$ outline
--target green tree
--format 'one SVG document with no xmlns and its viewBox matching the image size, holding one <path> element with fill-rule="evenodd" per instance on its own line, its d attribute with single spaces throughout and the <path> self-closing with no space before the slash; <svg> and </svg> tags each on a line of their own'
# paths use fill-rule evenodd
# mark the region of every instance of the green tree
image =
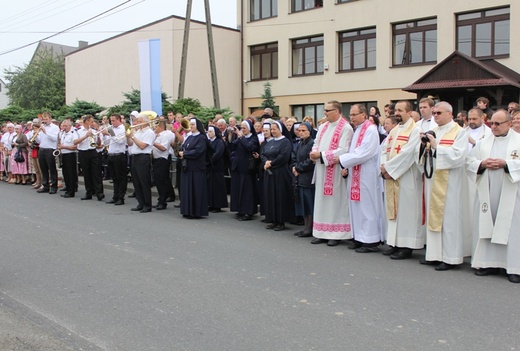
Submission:
<svg viewBox="0 0 520 351">
<path fill-rule="evenodd" d="M 202 106 L 199 100 L 191 98 L 183 98 L 176 100 L 171 106 L 171 110 L 175 113 L 180 113 L 184 115 L 185 116 L 189 114 L 189 113 L 193 113 L 195 114 Z"/>
<path fill-rule="evenodd" d="M 263 100 L 261 106 L 261 108 L 265 109 L 266 108 L 270 108 L 274 110 L 276 109 L 276 104 L 274 99 L 272 95 L 271 86 L 270 82 L 267 81 L 264 85 L 264 93 L 260 96 Z"/>
<path fill-rule="evenodd" d="M 11 100 L 11 104 L 25 109 L 46 110 L 58 110 L 65 105 L 65 70 L 63 57 L 59 56 L 55 58 L 51 55 L 43 53 L 31 61 L 32 62 L 21 67 L 15 67 L 13 70 L 5 69 L 4 74 L 7 81 L 8 95 Z"/>
<path fill-rule="evenodd" d="M 214 118 L 216 114 L 220 114 L 227 120 L 232 116 L 232 112 L 229 107 L 224 108 L 206 107 L 200 107 L 199 109 L 194 112 L 195 116 L 204 123 Z"/>
<path fill-rule="evenodd" d="M 125 100 L 119 105 L 113 106 L 108 109 L 108 114 L 119 113 L 117 114 L 129 115 L 133 111 L 141 111 L 141 105 L 140 90 L 132 88 L 132 90 L 128 92 L 123 93 Z M 169 98 L 165 92 L 162 92 L 161 96 L 162 104 L 163 114 L 166 114 L 166 111 L 172 109 L 172 104 L 168 100 Z"/>
<path fill-rule="evenodd" d="M 87 114 L 93 115 L 94 116 L 98 113 L 104 110 L 105 108 L 101 106 L 94 102 L 89 102 L 81 100 L 76 99 L 76 101 L 69 106 L 67 110 L 67 114 L 75 119 Z"/>
</svg>

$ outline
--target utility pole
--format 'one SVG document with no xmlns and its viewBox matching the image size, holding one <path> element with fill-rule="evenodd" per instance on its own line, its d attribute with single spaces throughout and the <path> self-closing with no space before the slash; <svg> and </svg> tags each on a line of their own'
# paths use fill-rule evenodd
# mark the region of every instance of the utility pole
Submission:
<svg viewBox="0 0 520 351">
<path fill-rule="evenodd" d="M 181 58 L 180 76 L 179 80 L 178 99 L 184 98 L 184 92 L 186 72 L 189 35 L 191 18 L 192 0 L 187 0 L 187 7 L 185 20 L 184 33 L 183 44 Z"/>
<path fill-rule="evenodd" d="M 204 0 L 205 2 L 206 28 L 209 52 L 210 69 L 212 81 L 212 86 L 214 107 L 220 108 L 220 102 L 218 84 L 217 73 L 215 59 L 211 20 L 209 0 Z M 188 48 L 190 24 L 192 3 L 193 0 L 187 0 L 187 8 L 185 21 L 183 45 L 182 52 L 178 95 L 178 99 L 184 98 L 184 90 L 185 84 Z"/>
</svg>

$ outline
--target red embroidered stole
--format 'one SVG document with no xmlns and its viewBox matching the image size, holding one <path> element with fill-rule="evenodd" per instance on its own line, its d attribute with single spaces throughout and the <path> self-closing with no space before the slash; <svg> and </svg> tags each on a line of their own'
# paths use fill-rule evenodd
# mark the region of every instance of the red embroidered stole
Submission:
<svg viewBox="0 0 520 351">
<path fill-rule="evenodd" d="M 336 166 L 333 162 L 334 152 L 337 148 L 339 144 L 341 133 L 343 129 L 347 123 L 344 118 L 340 117 L 339 121 L 335 128 L 333 136 L 328 148 L 325 152 L 325 156 L 329 165 L 326 168 L 325 176 L 324 189 L 324 196 L 333 196 L 334 176 L 335 166 Z M 320 143 L 322 138 L 329 126 L 331 122 L 327 122 L 323 127 L 320 132 Z"/>
<path fill-rule="evenodd" d="M 351 195 L 350 197 L 352 201 L 360 201 L 360 181 L 361 165 L 357 165 L 353 167 L 353 172 L 351 180 Z M 356 148 L 360 146 L 362 142 L 367 129 L 371 125 L 370 121 L 366 120 L 361 126 L 361 130 L 358 139 L 356 143 Z"/>
</svg>

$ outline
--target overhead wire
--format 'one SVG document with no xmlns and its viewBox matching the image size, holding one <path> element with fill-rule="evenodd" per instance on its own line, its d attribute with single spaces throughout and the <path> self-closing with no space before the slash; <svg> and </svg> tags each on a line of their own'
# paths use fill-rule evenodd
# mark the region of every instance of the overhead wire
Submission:
<svg viewBox="0 0 520 351">
<path fill-rule="evenodd" d="M 45 40 L 49 39 L 58 35 L 79 27 L 85 24 L 118 8 L 128 3 L 133 0 L 127 0 L 113 7 L 75 25 L 43 38 L 33 42 L 20 46 L 16 48 L 1 52 L 0 51 L 0 56 L 16 51 L 17 51 Z"/>
</svg>

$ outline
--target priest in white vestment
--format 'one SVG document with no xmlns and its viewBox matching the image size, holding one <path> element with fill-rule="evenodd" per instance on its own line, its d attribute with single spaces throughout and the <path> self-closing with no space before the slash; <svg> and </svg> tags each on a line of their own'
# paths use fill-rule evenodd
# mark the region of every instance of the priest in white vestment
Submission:
<svg viewBox="0 0 520 351">
<path fill-rule="evenodd" d="M 472 258 L 472 267 L 477 269 L 474 274 L 481 276 L 500 273 L 500 267 L 506 270 L 509 281 L 515 283 L 520 283 L 520 233 L 518 229 L 520 225 L 520 135 L 511 129 L 511 118 L 506 110 L 499 110 L 492 115 L 491 122 L 492 135 L 481 140 L 470 153 L 467 159 L 467 168 L 470 180 L 476 183 L 477 191 L 474 210 L 474 224 L 473 229 L 477 238 L 476 248 Z"/>
<path fill-rule="evenodd" d="M 326 120 L 319 128 L 313 148 L 309 157 L 316 163 L 314 179 L 315 189 L 315 198 L 313 232 L 314 239 L 310 242 L 314 244 L 326 243 L 330 246 L 337 246 L 340 240 L 352 239 L 352 235 L 346 185 L 341 174 L 341 167 L 333 162 L 334 156 L 339 156 L 348 152 L 353 133 L 352 127 L 341 115 L 341 104 L 337 101 L 326 102 L 324 111 Z"/>
<path fill-rule="evenodd" d="M 380 141 L 377 127 L 369 121 L 366 107 L 355 103 L 350 110 L 350 118 L 355 131 L 348 153 L 334 157 L 334 163 L 339 163 L 341 167 L 348 169 L 347 186 L 347 194 L 350 206 L 350 215 L 355 246 L 359 246 L 355 250 L 359 253 L 367 253 L 379 251 L 378 247 L 384 239 L 383 224 L 384 215 L 380 173 L 379 169 Z"/>
<path fill-rule="evenodd" d="M 471 252 L 471 242 L 469 220 L 468 178 L 465 171 L 465 162 L 468 151 L 468 140 L 466 131 L 453 121 L 452 106 L 446 102 L 439 102 L 434 109 L 435 122 L 439 125 L 434 130 L 436 137 L 428 133 L 429 142 L 422 160 L 425 165 L 426 188 L 427 239 L 425 260 L 420 263 L 436 265 L 435 270 L 442 271 L 451 269 L 463 263 L 464 256 L 469 256 Z M 431 170 L 431 177 L 427 174 Z"/>
<path fill-rule="evenodd" d="M 468 126 L 465 128 L 468 133 L 468 144 L 469 152 L 476 144 L 476 143 L 485 137 L 492 134 L 492 132 L 490 128 L 484 124 L 484 113 L 478 108 L 474 108 L 468 111 Z"/>
<path fill-rule="evenodd" d="M 426 236 L 424 228 L 424 219 L 422 196 L 422 183 L 421 174 L 417 165 L 419 157 L 420 137 L 420 129 L 411 118 L 412 104 L 407 101 L 401 101 L 396 104 L 395 116 L 399 124 L 389 132 L 389 136 L 385 139 L 381 152 L 381 173 L 385 179 L 385 208 L 387 220 L 387 228 L 386 241 L 391 248 L 383 253 L 392 259 L 399 260 L 411 258 L 413 250 L 419 250 L 424 248 Z"/>
</svg>

